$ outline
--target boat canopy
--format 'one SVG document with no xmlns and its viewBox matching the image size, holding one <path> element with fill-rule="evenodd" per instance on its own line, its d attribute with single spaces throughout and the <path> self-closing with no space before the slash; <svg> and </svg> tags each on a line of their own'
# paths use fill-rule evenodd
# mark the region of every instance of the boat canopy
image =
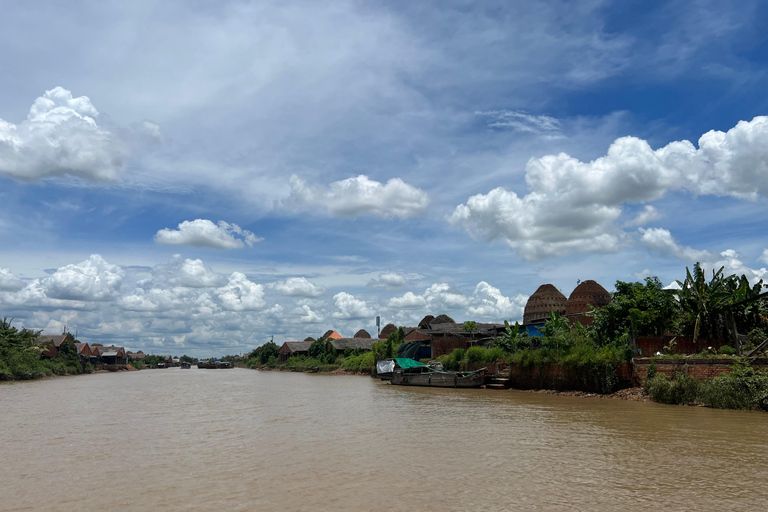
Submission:
<svg viewBox="0 0 768 512">
<path fill-rule="evenodd" d="M 394 360 L 397 364 L 399 366 L 404 369 L 410 368 L 423 367 L 428 365 L 420 362 L 413 359 L 407 358 L 395 358 Z"/>
</svg>

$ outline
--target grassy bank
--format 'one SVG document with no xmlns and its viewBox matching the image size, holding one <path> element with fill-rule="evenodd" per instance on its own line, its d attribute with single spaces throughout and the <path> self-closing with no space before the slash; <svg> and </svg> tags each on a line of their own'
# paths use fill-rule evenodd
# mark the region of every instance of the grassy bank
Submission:
<svg viewBox="0 0 768 512">
<path fill-rule="evenodd" d="M 320 358 L 309 357 L 301 355 L 289 358 L 285 363 L 279 364 L 275 358 L 271 358 L 263 363 L 256 358 L 251 358 L 246 361 L 245 366 L 251 368 L 266 368 L 286 371 L 301 372 L 317 371 L 320 372 L 330 372 L 340 370 L 350 373 L 370 373 L 375 366 L 374 353 L 369 351 L 354 355 L 343 356 L 339 356 L 332 362 L 326 362 Z"/>
</svg>

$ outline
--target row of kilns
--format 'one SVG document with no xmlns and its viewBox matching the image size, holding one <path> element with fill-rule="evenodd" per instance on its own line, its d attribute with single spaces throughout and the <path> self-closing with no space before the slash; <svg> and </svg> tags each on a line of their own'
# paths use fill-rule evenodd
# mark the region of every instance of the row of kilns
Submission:
<svg viewBox="0 0 768 512">
<path fill-rule="evenodd" d="M 580 283 L 567 298 L 556 288 L 551 284 L 542 284 L 528 300 L 524 312 L 523 325 L 539 324 L 548 319 L 550 310 L 558 312 L 562 315 L 573 317 L 577 317 L 590 311 L 590 305 L 596 308 L 600 308 L 608 304 L 612 300 L 609 292 L 594 280 L 587 280 Z"/>
</svg>

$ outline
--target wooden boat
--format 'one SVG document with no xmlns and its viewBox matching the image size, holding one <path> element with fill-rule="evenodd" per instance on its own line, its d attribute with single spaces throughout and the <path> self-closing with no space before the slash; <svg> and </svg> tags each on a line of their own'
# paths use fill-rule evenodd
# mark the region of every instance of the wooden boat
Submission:
<svg viewBox="0 0 768 512">
<path fill-rule="evenodd" d="M 191 368 L 191 364 L 188 362 L 182 362 L 180 366 L 181 369 L 189 369 Z"/>
<path fill-rule="evenodd" d="M 426 364 L 415 361 L 409 362 L 396 359 L 396 366 L 392 371 L 390 380 L 391 384 L 396 385 L 465 388 L 479 388 L 485 383 L 485 369 L 461 372 L 442 370 L 442 364 L 439 369 Z"/>
</svg>

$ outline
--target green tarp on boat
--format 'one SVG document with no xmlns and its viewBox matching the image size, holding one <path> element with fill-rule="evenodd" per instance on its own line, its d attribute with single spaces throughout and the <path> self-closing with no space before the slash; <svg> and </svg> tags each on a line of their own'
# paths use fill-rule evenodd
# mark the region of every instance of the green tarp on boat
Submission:
<svg viewBox="0 0 768 512">
<path fill-rule="evenodd" d="M 395 358 L 394 360 L 397 364 L 399 366 L 404 369 L 411 368 L 422 367 L 427 365 L 418 361 L 408 358 Z"/>
</svg>

